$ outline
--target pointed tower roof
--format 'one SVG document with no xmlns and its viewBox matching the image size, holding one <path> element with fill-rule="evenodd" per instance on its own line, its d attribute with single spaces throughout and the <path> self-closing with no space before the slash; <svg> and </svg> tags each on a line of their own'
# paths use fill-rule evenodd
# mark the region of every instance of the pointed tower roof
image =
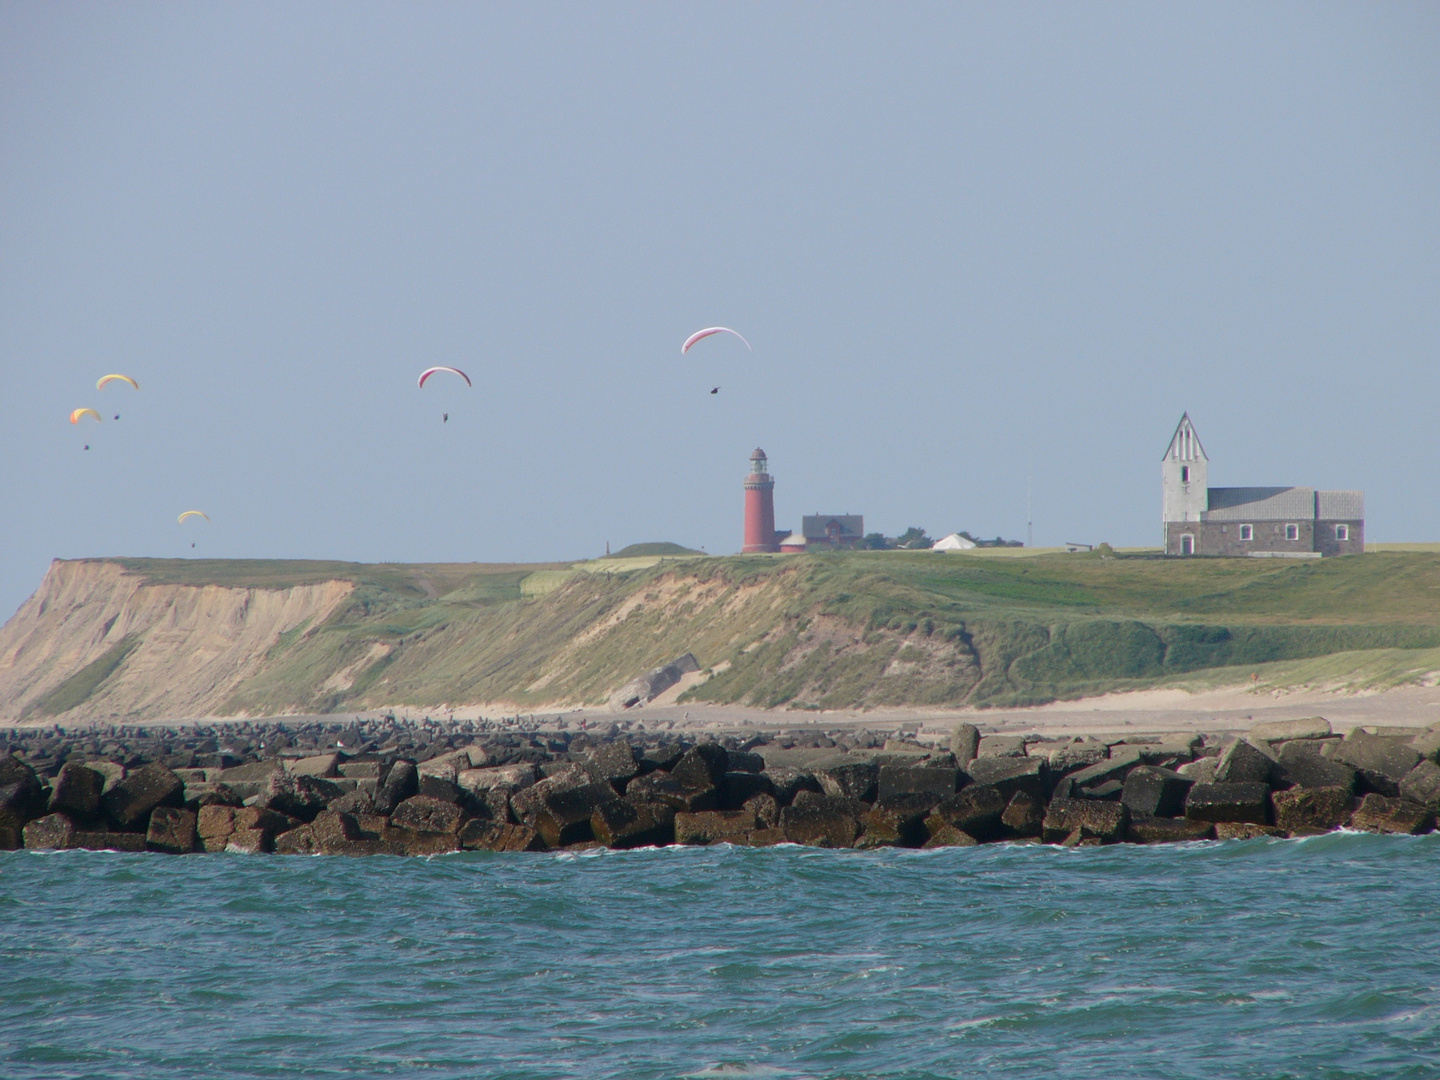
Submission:
<svg viewBox="0 0 1440 1080">
<path fill-rule="evenodd" d="M 1182 416 L 1162 460 L 1191 461 L 1203 460 L 1208 462 L 1208 458 L 1195 430 L 1193 423 L 1186 412 Z"/>
</svg>

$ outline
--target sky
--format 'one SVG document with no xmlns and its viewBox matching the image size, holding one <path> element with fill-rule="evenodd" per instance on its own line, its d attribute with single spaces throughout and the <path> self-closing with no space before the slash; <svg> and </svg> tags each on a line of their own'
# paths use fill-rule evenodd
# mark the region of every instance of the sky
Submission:
<svg viewBox="0 0 1440 1080">
<path fill-rule="evenodd" d="M 1440 540 L 1434 445 L 1440 385 L 1440 5 L 1308 3 L 1104 4 L 44 4 L 0 4 L 0 620 L 34 591 L 51 559 L 100 556 L 329 558 L 362 561 L 542 561 L 588 558 L 633 542 L 671 540 L 719 554 L 739 550 L 747 457 L 758 445 L 771 459 L 778 526 L 799 528 L 802 513 L 864 513 L 867 531 L 1026 537 L 1028 503 L 1035 543 L 1160 543 L 1160 457 L 1186 409 L 1209 452 L 1211 484 L 1364 488 L 1369 540 Z M 718 335 L 680 356 L 687 334 L 716 323 L 737 328 L 755 347 Z M 440 375 L 416 388 L 427 365 L 457 365 L 475 384 Z M 110 371 L 133 375 L 142 389 L 94 385 Z M 66 422 L 75 407 L 97 407 L 105 421 Z"/>
</svg>

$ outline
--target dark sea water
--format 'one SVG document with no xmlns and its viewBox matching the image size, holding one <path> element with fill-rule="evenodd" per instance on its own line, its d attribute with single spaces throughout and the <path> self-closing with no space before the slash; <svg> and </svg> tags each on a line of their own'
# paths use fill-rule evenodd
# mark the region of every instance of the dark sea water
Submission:
<svg viewBox="0 0 1440 1080">
<path fill-rule="evenodd" d="M 0 1077 L 119 1077 L 882 1077 L 1433 1078 L 1440 1074 L 1440 839 L 1337 834 L 1313 839 L 1069 850 L 1011 845 L 927 852 L 709 848 L 570 855 L 457 855 L 427 859 L 6 853 L 0 856 Z"/>
</svg>

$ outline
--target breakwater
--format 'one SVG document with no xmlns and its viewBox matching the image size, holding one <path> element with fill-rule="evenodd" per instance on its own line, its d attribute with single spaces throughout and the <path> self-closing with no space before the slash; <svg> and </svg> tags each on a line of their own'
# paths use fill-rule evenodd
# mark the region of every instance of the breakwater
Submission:
<svg viewBox="0 0 1440 1080">
<path fill-rule="evenodd" d="M 0 848 L 424 856 L 466 849 L 516 852 L 728 843 L 754 847 L 794 844 L 831 848 L 960 847 L 1003 841 L 1085 846 L 1317 834 L 1338 829 L 1411 834 L 1433 831 L 1440 806 L 1440 729 L 1334 732 L 1323 718 L 1258 725 L 1245 737 L 1227 734 L 1056 740 L 1033 736 L 987 736 L 962 723 L 941 744 L 863 732 L 755 731 L 695 742 L 607 723 L 595 731 L 564 723 L 549 731 L 523 731 L 487 722 L 417 724 L 389 719 L 373 721 L 14 730 L 0 735 Z"/>
</svg>

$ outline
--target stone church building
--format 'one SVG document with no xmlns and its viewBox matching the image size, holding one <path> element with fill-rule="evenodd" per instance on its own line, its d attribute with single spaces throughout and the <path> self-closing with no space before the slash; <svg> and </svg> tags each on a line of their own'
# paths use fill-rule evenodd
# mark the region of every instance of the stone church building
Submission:
<svg viewBox="0 0 1440 1080">
<path fill-rule="evenodd" d="M 1306 487 L 1213 488 L 1208 486 L 1208 459 L 1187 413 L 1182 416 L 1162 462 L 1163 515 L 1166 553 L 1173 556 L 1196 555 L 1317 558 L 1323 556 L 1361 553 L 1364 549 L 1364 500 L 1362 491 L 1322 491 Z"/>
</svg>

